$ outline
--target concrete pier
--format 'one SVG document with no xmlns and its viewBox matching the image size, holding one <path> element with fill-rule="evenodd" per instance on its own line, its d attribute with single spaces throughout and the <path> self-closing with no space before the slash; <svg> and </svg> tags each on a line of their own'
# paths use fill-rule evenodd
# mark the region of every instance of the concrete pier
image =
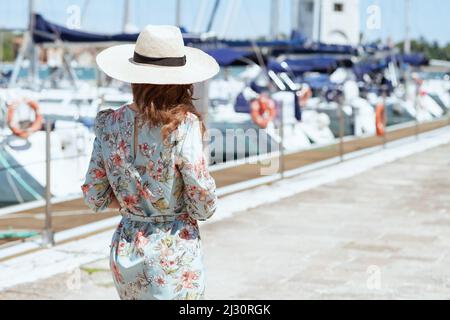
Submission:
<svg viewBox="0 0 450 320">
<path fill-rule="evenodd" d="M 271 204 L 257 207 L 234 215 L 230 218 L 204 225 L 202 231 L 206 267 L 208 272 L 207 298 L 212 299 L 436 299 L 450 299 L 450 186 L 450 145 L 447 144 L 388 163 L 352 177 L 325 184 Z M 31 283 L 18 285 L 0 291 L 0 299 L 117 299 L 105 254 L 102 258 L 65 273 Z"/>
</svg>

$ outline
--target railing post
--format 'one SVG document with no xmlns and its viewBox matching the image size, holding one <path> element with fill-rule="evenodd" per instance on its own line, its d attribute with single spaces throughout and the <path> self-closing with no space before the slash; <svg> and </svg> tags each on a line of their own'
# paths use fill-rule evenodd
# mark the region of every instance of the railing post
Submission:
<svg viewBox="0 0 450 320">
<path fill-rule="evenodd" d="M 54 246 L 54 234 L 52 228 L 51 202 L 51 122 L 48 118 L 45 122 L 46 136 L 46 176 L 45 199 L 45 228 L 43 234 L 43 246 Z"/>
<path fill-rule="evenodd" d="M 416 79 L 412 78 L 415 82 L 415 86 L 414 99 L 413 104 L 414 102 L 414 107 L 416 115 L 415 118 L 415 135 L 417 141 L 419 138 L 419 124 L 418 113 L 419 109 L 418 105 L 418 101 L 420 86 Z"/>
<path fill-rule="evenodd" d="M 384 128 L 382 137 L 383 145 L 383 149 L 387 148 L 386 147 L 387 138 L 386 134 L 387 130 L 387 111 L 388 109 L 386 104 L 387 98 L 387 88 L 386 86 L 382 86 L 382 103 L 384 108 L 383 115 L 383 128 Z"/>
<path fill-rule="evenodd" d="M 284 107 L 282 102 L 279 102 L 280 120 L 280 134 L 279 155 L 280 161 L 279 159 L 280 165 L 280 171 L 281 177 L 283 180 L 285 171 L 285 166 L 284 141 L 284 124 L 283 111 L 283 107 Z M 297 98 L 296 95 L 295 98 Z"/>
<path fill-rule="evenodd" d="M 343 106 L 344 100 L 343 102 L 343 97 L 340 91 L 337 94 L 338 109 L 339 131 L 339 152 L 340 162 L 344 161 L 344 143 L 345 127 L 343 110 Z"/>
</svg>

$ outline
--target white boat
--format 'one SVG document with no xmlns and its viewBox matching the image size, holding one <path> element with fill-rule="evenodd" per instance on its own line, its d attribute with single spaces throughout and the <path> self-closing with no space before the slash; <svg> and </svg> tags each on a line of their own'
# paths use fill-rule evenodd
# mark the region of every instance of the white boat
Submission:
<svg viewBox="0 0 450 320">
<path fill-rule="evenodd" d="M 92 91 L 81 91 L 77 93 L 67 90 L 44 90 L 38 93 L 29 90 L 15 89 L 0 89 L 0 120 L 2 124 L 0 132 L 0 180 L 6 182 L 1 185 L 0 200 L 1 205 L 20 203 L 41 199 L 44 195 L 44 187 L 46 183 L 46 132 L 41 130 L 34 133 L 26 139 L 16 137 L 6 124 L 7 104 L 15 99 L 26 98 L 36 101 L 40 107 L 40 111 L 44 118 L 54 123 L 50 134 L 51 168 L 51 192 L 53 196 L 62 197 L 80 193 L 80 186 L 84 180 L 84 176 L 90 157 L 94 135 L 91 129 L 96 114 L 102 108 L 119 106 L 129 101 L 131 96 L 109 89 L 100 89 Z M 33 120 L 33 114 L 26 104 L 22 104 L 16 110 L 13 121 Z"/>
</svg>

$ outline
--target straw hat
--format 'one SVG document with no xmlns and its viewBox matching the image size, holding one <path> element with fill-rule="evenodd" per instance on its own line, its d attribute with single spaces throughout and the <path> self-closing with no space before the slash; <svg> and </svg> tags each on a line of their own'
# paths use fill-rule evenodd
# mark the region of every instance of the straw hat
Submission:
<svg viewBox="0 0 450 320">
<path fill-rule="evenodd" d="M 97 55 L 96 61 L 100 69 L 104 71 L 107 75 L 113 78 L 124 82 L 133 83 L 170 84 L 188 84 L 200 82 L 211 78 L 218 73 L 219 67 L 214 58 L 199 49 L 184 46 L 183 38 L 180 29 L 174 26 L 158 26 L 148 25 L 139 35 L 136 44 L 129 44 L 113 46 L 103 51 Z"/>
</svg>

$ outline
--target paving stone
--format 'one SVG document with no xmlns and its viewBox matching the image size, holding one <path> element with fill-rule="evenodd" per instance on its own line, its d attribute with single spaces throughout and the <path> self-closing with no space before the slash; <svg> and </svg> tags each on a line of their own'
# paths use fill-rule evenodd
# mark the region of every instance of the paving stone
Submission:
<svg viewBox="0 0 450 320">
<path fill-rule="evenodd" d="M 450 174 L 450 145 L 445 145 L 382 166 L 348 179 L 327 184 L 272 204 L 259 207 L 238 214 L 230 218 L 202 227 L 202 235 L 208 284 L 206 298 L 213 299 L 450 299 Z M 108 259 L 103 259 L 84 266 L 80 269 L 31 284 L 14 287 L 0 293 L 0 299 L 118 299 L 108 268 Z"/>
</svg>

